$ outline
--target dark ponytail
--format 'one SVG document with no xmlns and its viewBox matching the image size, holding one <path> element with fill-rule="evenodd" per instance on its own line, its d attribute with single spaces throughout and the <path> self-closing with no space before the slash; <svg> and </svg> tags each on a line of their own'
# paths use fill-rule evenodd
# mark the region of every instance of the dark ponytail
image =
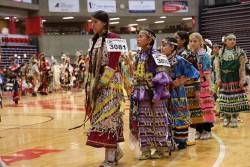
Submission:
<svg viewBox="0 0 250 167">
<path fill-rule="evenodd" d="M 109 24 L 109 15 L 104 11 L 100 10 L 96 12 L 90 17 L 92 17 L 103 22 L 104 23 L 106 23 L 105 28 L 107 30 L 108 30 Z"/>
<path fill-rule="evenodd" d="M 177 31 L 176 33 L 181 39 L 182 40 L 186 41 L 184 43 L 185 50 L 186 49 L 188 49 L 189 39 L 189 33 L 185 31 Z"/>
<path fill-rule="evenodd" d="M 153 38 L 152 40 L 149 45 L 150 45 L 150 53 L 149 51 L 150 57 L 152 57 L 151 54 L 152 56 L 153 48 L 155 41 Z M 148 32 L 155 38 L 156 38 L 156 36 L 154 32 L 148 29 L 146 29 L 144 30 Z"/>
<path fill-rule="evenodd" d="M 94 18 L 101 21 L 101 22 L 106 23 L 105 27 L 104 28 L 104 34 L 102 34 L 102 45 L 101 45 L 102 47 L 105 41 L 106 36 L 107 38 L 109 23 L 109 18 L 108 14 L 104 11 L 98 10 L 100 11 L 95 12 L 92 16 Z M 100 36 L 97 32 L 92 39 L 92 44 L 91 48 L 89 52 L 90 61 L 89 62 L 89 72 L 93 72 L 92 65 L 93 61 L 92 63 L 92 53 L 95 45 Z"/>
</svg>

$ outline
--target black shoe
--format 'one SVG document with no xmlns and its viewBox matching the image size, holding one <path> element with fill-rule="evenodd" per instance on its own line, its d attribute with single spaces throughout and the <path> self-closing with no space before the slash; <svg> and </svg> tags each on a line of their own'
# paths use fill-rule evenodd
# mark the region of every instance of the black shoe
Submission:
<svg viewBox="0 0 250 167">
<path fill-rule="evenodd" d="M 26 96 L 26 93 L 24 92 L 22 92 L 22 96 Z"/>
<path fill-rule="evenodd" d="M 178 145 L 178 149 L 181 150 L 186 149 L 187 144 L 185 143 L 179 143 Z"/>
</svg>

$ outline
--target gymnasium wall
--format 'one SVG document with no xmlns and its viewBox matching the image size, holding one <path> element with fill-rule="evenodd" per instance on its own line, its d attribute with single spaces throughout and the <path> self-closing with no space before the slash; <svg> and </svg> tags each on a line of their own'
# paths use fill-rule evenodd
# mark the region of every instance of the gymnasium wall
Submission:
<svg viewBox="0 0 250 167">
<path fill-rule="evenodd" d="M 136 13 L 136 16 L 159 16 L 163 15 L 172 16 L 198 16 L 199 12 L 199 8 L 196 7 L 199 6 L 199 0 L 188 0 L 189 8 L 189 12 L 185 13 L 169 13 L 167 14 L 162 12 L 162 5 L 164 0 L 155 0 L 156 4 L 156 9 L 157 9 L 155 13 Z M 113 16 L 135 16 L 135 14 L 133 13 L 129 13 L 128 8 L 128 0 L 116 0 L 117 13 L 111 14 L 110 13 L 111 18 Z M 51 12 L 49 12 L 48 7 L 48 0 L 40 0 L 39 3 L 39 15 L 44 16 L 65 16 L 65 13 Z M 80 12 L 78 13 L 67 13 L 68 16 L 89 16 L 92 14 L 87 12 L 87 0 L 80 0 Z M 122 4 L 124 4 L 125 8 L 120 8 L 121 3 Z"/>
<path fill-rule="evenodd" d="M 52 56 L 52 55 L 58 58 L 60 57 L 62 52 L 67 53 L 71 55 L 75 55 L 76 50 L 81 49 L 85 52 L 87 52 L 89 45 L 89 39 L 93 37 L 90 35 L 44 35 L 40 37 L 39 36 L 39 41 L 40 51 L 46 52 L 45 53 L 48 57 Z M 136 35 L 134 34 L 130 34 L 124 35 L 124 34 L 120 37 L 127 40 L 129 49 L 130 49 L 130 39 L 136 39 Z M 157 34 L 157 39 L 156 46 L 159 47 L 162 39 L 171 34 Z"/>
</svg>

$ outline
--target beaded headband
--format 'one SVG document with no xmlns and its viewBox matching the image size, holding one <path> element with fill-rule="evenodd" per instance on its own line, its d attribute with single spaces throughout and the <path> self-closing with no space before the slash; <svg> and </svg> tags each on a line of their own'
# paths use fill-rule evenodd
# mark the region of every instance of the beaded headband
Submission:
<svg viewBox="0 0 250 167">
<path fill-rule="evenodd" d="M 163 39 L 162 42 L 165 43 L 173 45 L 178 46 L 178 44 L 174 42 L 171 42 L 165 39 Z"/>
<path fill-rule="evenodd" d="M 139 33 L 139 34 L 143 34 L 148 36 L 149 37 L 153 40 L 155 40 L 155 36 L 151 33 L 150 32 L 145 30 L 141 30 Z"/>
<path fill-rule="evenodd" d="M 225 35 L 225 39 L 236 39 L 236 36 L 234 34 L 230 34 L 226 36 Z"/>
</svg>

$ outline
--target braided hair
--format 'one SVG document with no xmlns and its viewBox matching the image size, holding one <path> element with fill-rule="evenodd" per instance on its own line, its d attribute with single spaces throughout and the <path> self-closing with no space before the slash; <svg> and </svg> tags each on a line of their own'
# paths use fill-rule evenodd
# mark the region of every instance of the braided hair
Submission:
<svg viewBox="0 0 250 167">
<path fill-rule="evenodd" d="M 183 44 L 186 50 L 187 48 L 188 50 L 189 38 L 189 33 L 185 31 L 177 31 L 176 33 L 181 39 L 182 40 L 186 41 L 183 43 Z"/>
<path fill-rule="evenodd" d="M 228 36 L 232 35 L 235 36 L 233 33 L 230 33 L 225 36 L 224 37 L 224 42 L 222 46 L 222 50 L 221 55 L 223 55 L 225 51 L 226 46 L 225 41 L 226 41 Z M 235 51 L 237 47 L 237 46 L 235 44 L 234 49 Z"/>
<path fill-rule="evenodd" d="M 150 43 L 149 44 L 149 48 L 150 46 L 149 51 L 149 56 L 146 62 L 146 66 L 148 66 L 152 65 L 152 63 L 154 60 L 152 55 L 153 53 L 153 48 L 155 41 L 155 39 L 151 38 L 152 39 Z M 152 30 L 146 29 L 143 30 L 146 31 L 153 37 L 156 38 L 156 35 L 155 34 Z"/>
<path fill-rule="evenodd" d="M 103 31 L 101 35 L 103 38 L 102 39 L 101 47 L 103 47 L 105 40 L 106 37 L 107 39 L 108 33 L 109 21 L 109 17 L 107 13 L 103 11 L 97 11 L 91 16 L 94 18 L 103 22 L 104 23 L 106 23 L 104 27 Z M 91 103 L 90 101 L 90 97 L 88 94 L 88 87 L 91 85 L 88 85 L 90 81 L 90 77 L 88 74 L 87 79 L 87 81 L 85 86 L 85 90 L 86 98 L 85 96 L 86 105 L 85 103 L 86 111 L 86 112 L 83 125 L 91 118 L 92 114 L 93 111 L 92 111 L 91 107 L 87 106 Z M 89 70 L 88 68 L 89 73 L 94 73 L 95 69 L 92 68 L 97 68 L 96 65 L 94 67 L 93 64 L 95 62 L 91 62 L 93 61 L 93 56 L 95 56 L 91 54 L 93 54 L 94 47 L 96 43 L 100 36 L 100 34 L 96 33 L 93 37 L 92 40 L 92 44 L 91 48 L 89 52 Z"/>
<path fill-rule="evenodd" d="M 104 23 L 106 23 L 104 27 L 104 30 L 102 35 L 103 39 L 102 37 L 102 43 L 101 45 L 102 47 L 105 41 L 105 38 L 107 38 L 108 32 L 109 22 L 109 18 L 108 14 L 104 11 L 98 10 L 100 11 L 95 12 L 92 16 L 94 18 L 103 22 Z M 91 48 L 89 52 L 90 59 L 89 64 L 89 72 L 93 72 L 92 65 L 93 65 L 92 58 L 92 53 L 95 45 L 100 36 L 101 35 L 97 33 L 93 36 L 92 40 L 92 44 Z"/>
</svg>

